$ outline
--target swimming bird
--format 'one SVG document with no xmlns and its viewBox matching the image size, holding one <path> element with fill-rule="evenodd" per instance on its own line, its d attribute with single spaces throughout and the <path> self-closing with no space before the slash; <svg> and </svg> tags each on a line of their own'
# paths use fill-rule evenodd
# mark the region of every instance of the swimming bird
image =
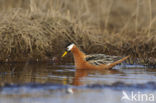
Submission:
<svg viewBox="0 0 156 103">
<path fill-rule="evenodd" d="M 127 56 L 121 59 L 121 58 L 117 56 L 113 56 L 102 54 L 97 54 L 87 55 L 80 50 L 73 42 L 72 44 L 68 45 L 66 50 L 62 56 L 63 57 L 69 52 L 71 51 L 74 57 L 74 61 L 75 63 L 76 69 L 95 69 L 99 70 L 104 69 L 112 69 L 112 67 L 116 66 L 116 65 L 121 63 L 127 59 L 128 58 L 130 57 L 128 56 Z"/>
</svg>

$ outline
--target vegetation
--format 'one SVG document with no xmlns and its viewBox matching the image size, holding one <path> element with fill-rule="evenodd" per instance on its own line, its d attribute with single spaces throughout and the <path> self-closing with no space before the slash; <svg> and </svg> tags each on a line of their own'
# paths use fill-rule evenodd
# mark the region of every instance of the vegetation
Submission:
<svg viewBox="0 0 156 103">
<path fill-rule="evenodd" d="M 156 64 L 156 35 L 155 37 L 156 29 L 155 31 L 156 23 L 156 6 L 155 8 L 156 1 L 152 0 L 15 0 L 1 0 L 0 7 L 0 47 L 0 61 L 17 61 L 42 60 L 46 60 L 50 59 L 54 56 L 60 56 L 63 52 L 67 44 L 73 42 L 78 45 L 81 49 L 87 53 L 103 53 L 111 55 L 131 55 L 133 61 L 146 64 Z"/>
</svg>

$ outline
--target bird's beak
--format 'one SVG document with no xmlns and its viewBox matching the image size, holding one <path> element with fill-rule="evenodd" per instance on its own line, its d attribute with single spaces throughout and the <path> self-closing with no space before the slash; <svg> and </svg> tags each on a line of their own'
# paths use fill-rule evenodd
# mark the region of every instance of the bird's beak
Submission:
<svg viewBox="0 0 156 103">
<path fill-rule="evenodd" d="M 62 56 L 63 57 L 69 52 L 65 51 Z"/>
</svg>

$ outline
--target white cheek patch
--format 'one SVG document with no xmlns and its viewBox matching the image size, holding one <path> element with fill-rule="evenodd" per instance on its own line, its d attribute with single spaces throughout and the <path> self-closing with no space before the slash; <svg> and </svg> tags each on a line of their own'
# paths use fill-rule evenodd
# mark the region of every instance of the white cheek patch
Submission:
<svg viewBox="0 0 156 103">
<path fill-rule="evenodd" d="M 67 48 L 68 52 L 69 51 L 73 48 L 74 44 L 70 44 Z"/>
</svg>

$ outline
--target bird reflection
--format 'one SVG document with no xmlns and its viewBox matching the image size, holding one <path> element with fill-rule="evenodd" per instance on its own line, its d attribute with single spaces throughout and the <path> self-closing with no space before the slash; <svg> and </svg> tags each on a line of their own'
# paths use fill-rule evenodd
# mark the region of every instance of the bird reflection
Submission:
<svg viewBox="0 0 156 103">
<path fill-rule="evenodd" d="M 82 78 L 88 76 L 90 74 L 92 74 L 99 73 L 103 75 L 114 74 L 123 74 L 123 72 L 113 69 L 107 70 L 96 70 L 82 69 L 76 69 L 75 75 L 73 81 L 73 85 L 75 86 L 79 86 L 84 84 L 81 82 Z"/>
</svg>

